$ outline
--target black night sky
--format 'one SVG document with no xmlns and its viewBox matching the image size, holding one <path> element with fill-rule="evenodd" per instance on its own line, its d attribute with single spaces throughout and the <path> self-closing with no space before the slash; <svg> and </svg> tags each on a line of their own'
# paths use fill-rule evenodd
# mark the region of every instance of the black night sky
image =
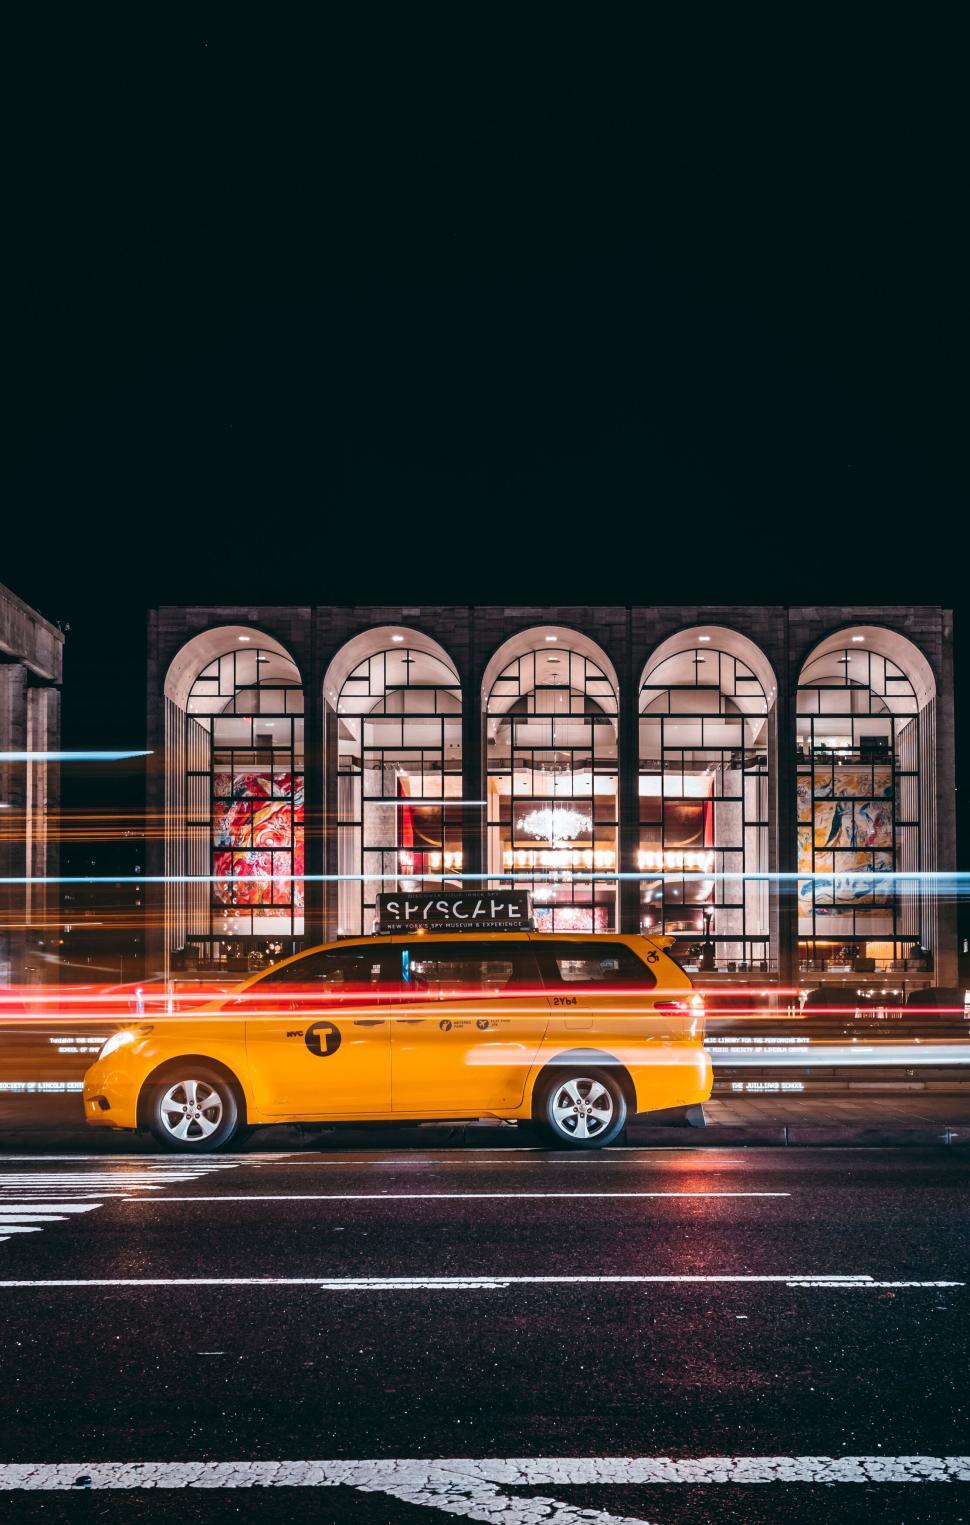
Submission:
<svg viewBox="0 0 970 1525">
<path fill-rule="evenodd" d="M 625 29 L 614 15 L 587 35 L 551 12 L 531 37 L 511 13 L 478 13 L 477 31 L 402 12 L 393 29 L 369 12 L 366 34 L 308 30 L 281 16 L 260 29 L 239 18 L 57 22 L 10 45 L 6 102 L 2 581 L 51 618 L 68 623 L 65 743 L 138 743 L 144 715 L 143 610 L 156 602 L 729 602 L 944 601 L 956 606 L 962 674 L 967 388 L 966 108 L 955 35 L 866 30 L 791 36 L 734 18 L 681 37 Z"/>
</svg>

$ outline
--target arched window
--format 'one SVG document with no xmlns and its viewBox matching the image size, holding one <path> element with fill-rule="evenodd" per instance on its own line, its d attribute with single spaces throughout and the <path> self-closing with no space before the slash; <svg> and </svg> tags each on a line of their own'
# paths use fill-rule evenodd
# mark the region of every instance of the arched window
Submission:
<svg viewBox="0 0 970 1525">
<path fill-rule="evenodd" d="M 204 633 L 185 646 L 171 666 L 166 684 L 167 867 L 175 882 L 167 886 L 168 946 L 173 950 L 184 949 L 193 963 L 258 963 L 293 951 L 304 930 L 304 705 L 300 674 L 288 653 L 275 641 L 257 631 L 228 627 Z"/>
<path fill-rule="evenodd" d="M 647 666 L 640 688 L 639 783 L 641 929 L 675 935 L 678 955 L 688 966 L 730 972 L 742 969 L 768 970 L 772 963 L 767 882 L 749 877 L 769 868 L 768 794 L 769 774 L 768 714 L 776 692 L 769 665 L 753 643 L 729 630 L 712 627 L 682 632 L 664 643 Z"/>
<path fill-rule="evenodd" d="M 798 882 L 798 925 L 802 963 L 808 969 L 884 970 L 922 964 L 924 897 L 917 882 L 897 881 L 893 872 L 914 872 L 925 867 L 921 830 L 922 763 L 921 728 L 924 709 L 936 690 L 924 657 L 905 638 L 877 628 L 858 627 L 832 636 L 812 653 L 801 671 L 797 700 L 797 796 L 798 866 L 807 876 Z"/>
<path fill-rule="evenodd" d="M 414 632 L 377 631 L 350 644 L 331 666 L 326 691 L 335 718 L 337 806 L 338 932 L 367 933 L 373 929 L 377 893 L 440 885 L 460 888 L 463 811 L 457 802 L 462 799 L 461 688 L 455 668 L 439 646 Z"/>
<path fill-rule="evenodd" d="M 542 630 L 510 641 L 486 674 L 485 707 L 487 797 L 488 871 L 493 883 L 531 889 L 538 929 L 553 931 L 614 931 L 617 926 L 617 688 L 605 659 L 573 631 Z"/>
</svg>

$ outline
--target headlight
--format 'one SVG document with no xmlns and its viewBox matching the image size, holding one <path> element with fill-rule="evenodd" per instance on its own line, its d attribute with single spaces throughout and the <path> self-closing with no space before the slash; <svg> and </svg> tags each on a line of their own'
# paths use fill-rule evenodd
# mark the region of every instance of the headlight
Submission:
<svg viewBox="0 0 970 1525">
<path fill-rule="evenodd" d="M 133 1041 L 137 1035 L 133 1030 L 122 1030 L 110 1036 L 102 1046 L 96 1062 L 100 1062 L 121 1047 Z"/>
</svg>

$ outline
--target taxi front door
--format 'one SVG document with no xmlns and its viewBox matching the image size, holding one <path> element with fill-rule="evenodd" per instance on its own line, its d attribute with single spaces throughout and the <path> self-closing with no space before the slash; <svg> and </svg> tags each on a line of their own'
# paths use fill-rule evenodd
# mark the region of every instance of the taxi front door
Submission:
<svg viewBox="0 0 970 1525">
<path fill-rule="evenodd" d="M 258 1107 L 267 1114 L 324 1119 L 345 1115 L 388 1116 L 390 1109 L 390 1025 L 388 1009 L 381 1004 L 382 958 L 388 949 L 349 944 L 344 948 L 325 950 L 276 969 L 245 991 L 246 1037 L 251 1082 Z"/>
<path fill-rule="evenodd" d="M 416 939 L 396 944 L 398 1000 L 392 1024 L 392 1106 L 395 1114 L 473 1115 L 517 1106 L 522 1100 L 526 1079 L 548 1025 L 549 1007 L 529 940 L 506 936 L 492 942 Z"/>
</svg>

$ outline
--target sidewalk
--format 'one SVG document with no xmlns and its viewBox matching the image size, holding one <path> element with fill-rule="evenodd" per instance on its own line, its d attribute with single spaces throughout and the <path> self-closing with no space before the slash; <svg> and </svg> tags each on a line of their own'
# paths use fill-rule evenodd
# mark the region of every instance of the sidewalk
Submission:
<svg viewBox="0 0 970 1525">
<path fill-rule="evenodd" d="M 709 1101 L 704 1107 L 705 1125 L 658 1124 L 645 1117 L 632 1121 L 627 1130 L 626 1143 L 633 1147 L 663 1148 L 857 1146 L 885 1147 L 970 1144 L 970 1096 L 826 1097 L 768 1095 Z M 90 1130 L 83 1124 L 77 1095 L 0 1095 L 0 1153 L 27 1150 L 96 1153 L 151 1152 L 156 1146 L 148 1136 Z M 303 1134 L 281 1125 L 258 1130 L 245 1147 L 256 1151 L 314 1147 L 394 1148 L 495 1147 L 538 1142 L 541 1136 L 530 1129 L 483 1120 L 473 1124 L 428 1124 L 401 1127 L 359 1126 Z"/>
<path fill-rule="evenodd" d="M 744 1145 L 808 1146 L 851 1145 L 889 1146 L 970 1143 L 970 1095 L 942 1096 L 848 1096 L 844 1094 L 824 1096 L 789 1095 L 716 1099 L 704 1104 L 706 1126 L 697 1128 L 656 1128 L 645 1118 L 636 1120 L 627 1130 L 629 1143 L 644 1146 L 670 1142 L 670 1134 L 684 1136 L 691 1146 Z"/>
</svg>

